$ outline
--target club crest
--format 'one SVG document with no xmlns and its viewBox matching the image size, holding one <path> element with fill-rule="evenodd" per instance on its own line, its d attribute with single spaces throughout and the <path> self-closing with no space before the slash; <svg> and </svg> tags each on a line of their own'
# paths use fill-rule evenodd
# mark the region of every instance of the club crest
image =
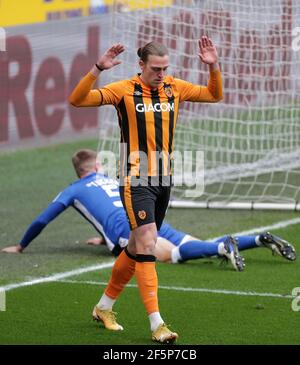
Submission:
<svg viewBox="0 0 300 365">
<path fill-rule="evenodd" d="M 143 210 L 142 210 L 138 212 L 138 217 L 142 220 L 144 220 L 146 217 L 146 212 Z"/>
<path fill-rule="evenodd" d="M 172 89 L 171 86 L 165 86 L 164 89 L 164 91 L 167 97 L 171 98 L 173 95 Z"/>
</svg>

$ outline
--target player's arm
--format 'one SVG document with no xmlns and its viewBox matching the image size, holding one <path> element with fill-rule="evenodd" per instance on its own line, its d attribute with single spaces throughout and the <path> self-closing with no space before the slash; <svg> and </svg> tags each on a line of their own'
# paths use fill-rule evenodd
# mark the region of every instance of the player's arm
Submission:
<svg viewBox="0 0 300 365">
<path fill-rule="evenodd" d="M 106 244 L 105 241 L 104 237 L 101 235 L 100 235 L 96 237 L 91 237 L 86 240 L 85 243 L 89 245 L 96 246 L 104 245 Z"/>
<path fill-rule="evenodd" d="M 209 80 L 207 86 L 197 85 L 187 82 L 183 80 L 176 79 L 176 84 L 179 90 L 180 94 L 180 101 L 207 102 L 217 102 L 223 99 L 223 93 L 222 78 L 219 66 L 218 59 L 218 54 L 215 46 L 210 38 L 204 36 L 198 41 L 199 47 L 199 52 L 198 54 L 202 62 L 209 66 Z"/>
<path fill-rule="evenodd" d="M 92 68 L 89 73 L 82 78 L 74 89 L 69 97 L 69 101 L 72 105 L 77 107 L 98 106 L 104 104 L 110 104 L 111 95 L 106 95 L 106 91 L 102 92 L 98 89 L 93 89 L 94 84 L 102 71 L 107 70 L 121 63 L 121 61 L 115 58 L 124 51 L 124 46 L 120 44 L 116 44 L 111 47 L 101 56 L 97 62 Z"/>
<path fill-rule="evenodd" d="M 7 253 L 21 253 L 30 243 L 33 240 L 37 237 L 46 226 L 62 212 L 67 208 L 64 204 L 55 201 L 50 204 L 30 225 L 26 231 L 22 239 L 18 245 L 12 246 L 7 247 L 2 249 L 1 251 Z"/>
</svg>

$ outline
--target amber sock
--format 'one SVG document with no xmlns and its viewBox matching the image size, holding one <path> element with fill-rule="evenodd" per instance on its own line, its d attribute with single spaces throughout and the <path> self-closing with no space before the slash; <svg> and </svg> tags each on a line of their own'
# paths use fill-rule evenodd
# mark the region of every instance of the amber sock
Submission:
<svg viewBox="0 0 300 365">
<path fill-rule="evenodd" d="M 116 299 L 120 294 L 123 290 L 126 285 L 130 280 L 133 276 L 135 272 L 135 268 L 136 264 L 135 257 L 130 254 L 126 248 L 121 253 L 116 260 L 112 270 L 112 274 L 108 285 L 105 290 L 105 294 L 112 299 Z M 101 299 L 99 303 L 101 305 Z"/>
<path fill-rule="evenodd" d="M 157 293 L 158 289 L 158 282 L 155 264 L 155 257 L 151 255 L 137 255 L 136 261 L 136 268 L 135 272 L 140 294 L 148 315 L 154 312 L 159 312 L 158 303 L 158 297 Z"/>
</svg>

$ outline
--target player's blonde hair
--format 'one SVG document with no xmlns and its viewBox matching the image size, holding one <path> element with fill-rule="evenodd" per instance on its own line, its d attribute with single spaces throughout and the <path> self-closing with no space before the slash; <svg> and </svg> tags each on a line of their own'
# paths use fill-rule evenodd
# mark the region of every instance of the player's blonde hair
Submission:
<svg viewBox="0 0 300 365">
<path fill-rule="evenodd" d="M 162 57 L 169 54 L 168 50 L 166 46 L 160 43 L 154 41 L 147 43 L 144 47 L 140 47 L 137 52 L 137 54 L 142 61 L 146 63 L 148 61 L 148 57 L 151 55 L 160 56 Z"/>
<path fill-rule="evenodd" d="M 81 149 L 74 153 L 72 157 L 72 162 L 75 170 L 78 177 L 80 177 L 89 172 L 94 170 L 96 165 L 97 154 L 95 151 L 88 149 Z"/>
</svg>

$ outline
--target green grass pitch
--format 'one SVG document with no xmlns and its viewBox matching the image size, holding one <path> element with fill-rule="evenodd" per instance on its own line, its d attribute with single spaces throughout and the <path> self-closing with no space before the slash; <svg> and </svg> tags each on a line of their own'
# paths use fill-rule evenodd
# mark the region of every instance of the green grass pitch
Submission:
<svg viewBox="0 0 300 365">
<path fill-rule="evenodd" d="M 178 344 L 300 344 L 300 311 L 292 311 L 292 289 L 300 286 L 300 259 L 292 263 L 274 256 L 266 249 L 254 249 L 242 252 L 247 264 L 245 271 L 240 273 L 233 271 L 230 265 L 221 268 L 220 260 L 215 258 L 190 261 L 182 265 L 158 264 L 160 309 L 164 319 L 179 335 Z M 114 308 L 118 315 L 119 322 L 125 327 L 124 331 L 116 333 L 104 330 L 102 326 L 92 321 L 90 312 L 98 300 L 110 275 L 110 267 L 52 282 L 17 288 L 6 292 L 6 311 L 0 311 L 0 344 L 151 344 L 148 320 L 140 299 L 134 280 L 121 296 Z M 70 157 L 78 148 L 98 148 L 96 139 L 43 148 L 0 154 L 0 248 L 18 243 L 24 231 L 31 222 L 63 188 L 76 178 L 71 165 Z M 83 244 L 86 238 L 95 235 L 95 231 L 73 210 L 69 209 L 47 227 L 39 237 L 31 243 L 22 255 L 11 255 L 0 253 L 0 286 L 4 286 L 111 261 L 112 257 L 105 248 L 90 247 Z M 262 211 L 182 210 L 168 209 L 167 220 L 177 228 L 204 239 L 215 237 L 225 234 L 244 231 L 299 217 L 299 212 Z M 271 231 L 290 241 L 300 253 L 300 224 Z"/>
</svg>

